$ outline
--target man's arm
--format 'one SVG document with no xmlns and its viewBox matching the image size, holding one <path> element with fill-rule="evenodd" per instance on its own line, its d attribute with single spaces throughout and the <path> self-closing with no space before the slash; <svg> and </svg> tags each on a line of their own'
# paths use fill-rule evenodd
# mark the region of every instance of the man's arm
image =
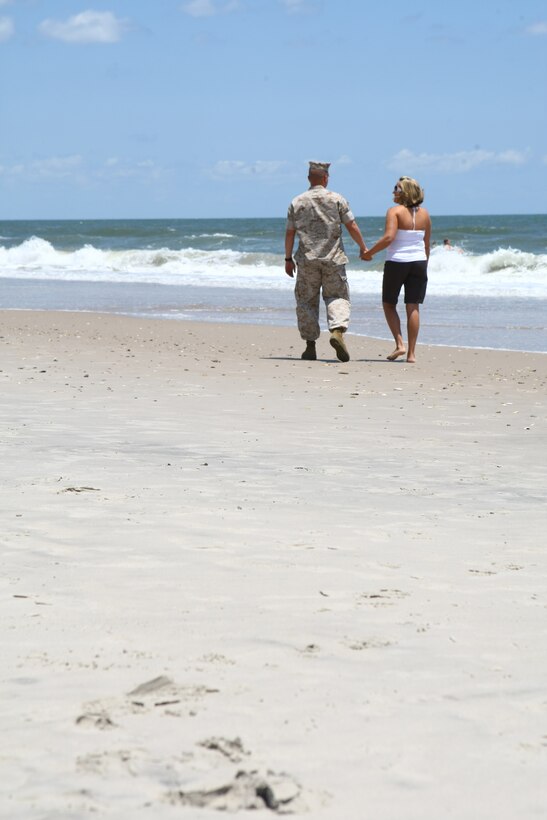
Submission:
<svg viewBox="0 0 547 820">
<path fill-rule="evenodd" d="M 285 271 L 288 276 L 292 277 L 294 276 L 295 264 L 292 258 L 295 238 L 296 234 L 296 230 L 291 228 L 287 228 L 285 236 Z"/>
<path fill-rule="evenodd" d="M 360 230 L 355 220 L 353 220 L 347 223 L 344 223 L 351 237 L 354 241 L 359 247 L 361 253 L 365 253 L 367 251 L 367 247 Z"/>
</svg>

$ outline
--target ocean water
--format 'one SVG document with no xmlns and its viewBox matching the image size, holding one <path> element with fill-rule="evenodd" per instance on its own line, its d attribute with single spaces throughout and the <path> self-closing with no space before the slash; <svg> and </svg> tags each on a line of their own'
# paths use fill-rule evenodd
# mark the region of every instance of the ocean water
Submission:
<svg viewBox="0 0 547 820">
<path fill-rule="evenodd" d="M 153 220 L 0 221 L 0 309 L 103 311 L 157 318 L 275 324 L 295 329 L 293 282 L 284 272 L 284 219 L 231 219 L 191 220 L 165 219 Z M 422 343 L 547 352 L 547 215 L 433 216 L 433 247 L 430 260 L 428 293 L 422 311 L 420 339 Z M 382 253 L 371 263 L 360 262 L 355 244 L 347 237 L 344 242 L 350 259 L 348 271 L 352 301 L 351 333 L 390 339 L 381 308 Z M 384 219 L 364 217 L 357 220 L 369 246 L 383 233 Z M 455 249 L 449 251 L 442 247 L 443 237 L 449 237 Z"/>
</svg>

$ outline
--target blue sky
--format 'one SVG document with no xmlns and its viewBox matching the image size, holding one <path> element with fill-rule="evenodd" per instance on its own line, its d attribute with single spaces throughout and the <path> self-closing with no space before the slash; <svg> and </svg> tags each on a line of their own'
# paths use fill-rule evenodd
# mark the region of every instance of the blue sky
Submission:
<svg viewBox="0 0 547 820">
<path fill-rule="evenodd" d="M 426 190 L 426 205 L 436 214 L 547 213 L 547 7 L 544 0 L 432 2 L 369 3 L 359 0 L 0 0 L 0 219 L 215 217 L 285 216 L 288 201 L 306 187 L 307 159 L 332 162 L 330 187 L 346 195 L 356 216 L 381 215 L 389 207 L 394 180 L 403 173 L 416 177 Z"/>
</svg>

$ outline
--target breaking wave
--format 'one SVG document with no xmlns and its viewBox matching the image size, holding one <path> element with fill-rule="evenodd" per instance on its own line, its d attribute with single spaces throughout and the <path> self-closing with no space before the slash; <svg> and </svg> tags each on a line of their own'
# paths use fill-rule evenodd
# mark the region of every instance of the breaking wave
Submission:
<svg viewBox="0 0 547 820">
<path fill-rule="evenodd" d="M 4 278 L 136 283 L 242 288 L 286 288 L 288 283 L 281 255 L 269 253 L 252 253 L 227 249 L 203 250 L 190 247 L 178 250 L 168 248 L 112 250 L 95 248 L 92 244 L 85 244 L 74 250 L 60 250 L 43 238 L 34 236 L 9 249 L 0 244 L 0 276 Z M 475 295 L 505 297 L 547 298 L 547 255 L 530 253 L 513 248 L 500 248 L 490 253 L 475 255 L 456 248 L 450 252 L 440 246 L 432 249 L 429 267 L 429 294 L 469 296 Z M 357 293 L 379 292 L 382 262 L 377 256 L 373 265 L 356 260 L 352 247 L 348 248 L 350 256 L 349 270 L 351 289 Z"/>
</svg>

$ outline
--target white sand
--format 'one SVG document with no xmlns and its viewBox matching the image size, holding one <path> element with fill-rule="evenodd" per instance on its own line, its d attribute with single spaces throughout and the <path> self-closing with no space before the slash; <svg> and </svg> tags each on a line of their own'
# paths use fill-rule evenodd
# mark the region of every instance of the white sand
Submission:
<svg viewBox="0 0 547 820">
<path fill-rule="evenodd" d="M 261 816 L 287 813 L 324 820 L 526 820 L 547 817 L 547 662 L 546 451 L 547 359 L 545 355 L 419 347 L 417 365 L 384 362 L 391 345 L 348 335 L 352 361 L 337 363 L 324 336 L 318 362 L 301 362 L 297 330 L 148 321 L 101 315 L 3 312 L 0 334 L 2 529 L 0 818 L 36 820 L 218 818 L 220 808 Z"/>
</svg>

